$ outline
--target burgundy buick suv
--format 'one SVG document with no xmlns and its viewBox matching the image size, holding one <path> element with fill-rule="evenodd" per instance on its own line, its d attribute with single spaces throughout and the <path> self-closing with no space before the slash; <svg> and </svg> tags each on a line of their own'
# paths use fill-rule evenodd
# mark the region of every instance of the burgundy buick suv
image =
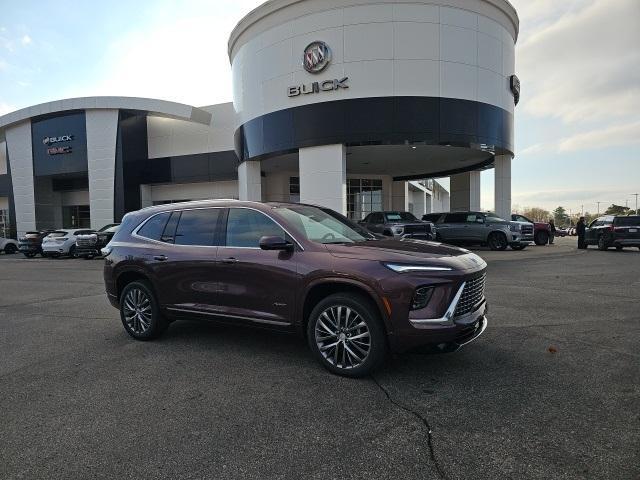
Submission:
<svg viewBox="0 0 640 480">
<path fill-rule="evenodd" d="M 424 240 L 380 238 L 332 210 L 304 204 L 246 202 L 230 200 L 211 200 L 149 207 L 126 215 L 119 230 L 102 252 L 105 256 L 104 278 L 109 301 L 119 310 L 124 329 L 137 340 L 150 340 L 162 334 L 171 322 L 181 319 L 206 319 L 292 331 L 305 337 L 313 354 L 326 368 L 335 373 L 354 377 L 366 375 L 382 364 L 387 352 L 422 351 L 451 352 L 477 338 L 485 330 L 487 308 L 484 293 L 486 262 L 467 250 Z"/>
</svg>

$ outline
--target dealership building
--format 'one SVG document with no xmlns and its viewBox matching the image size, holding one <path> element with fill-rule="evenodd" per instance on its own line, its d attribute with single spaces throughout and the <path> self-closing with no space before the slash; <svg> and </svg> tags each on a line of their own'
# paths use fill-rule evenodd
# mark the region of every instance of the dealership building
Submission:
<svg viewBox="0 0 640 480">
<path fill-rule="evenodd" d="M 495 212 L 507 217 L 511 209 L 511 162 L 513 158 L 513 119 L 520 88 L 514 69 L 514 50 L 519 24 L 516 11 L 507 0 L 376 1 L 372 0 L 270 0 L 243 17 L 230 35 L 228 48 L 232 71 L 233 103 L 198 107 L 148 98 L 100 97 L 65 99 L 25 108 L 0 117 L 0 234 L 15 236 L 34 229 L 89 226 L 95 229 L 121 219 L 126 212 L 155 204 L 209 198 L 234 198 L 257 201 L 295 201 L 325 205 L 358 220 L 374 209 L 410 210 L 418 215 L 434 211 L 480 209 L 480 171 L 495 168 Z M 450 176 L 450 192 L 432 179 Z"/>
</svg>

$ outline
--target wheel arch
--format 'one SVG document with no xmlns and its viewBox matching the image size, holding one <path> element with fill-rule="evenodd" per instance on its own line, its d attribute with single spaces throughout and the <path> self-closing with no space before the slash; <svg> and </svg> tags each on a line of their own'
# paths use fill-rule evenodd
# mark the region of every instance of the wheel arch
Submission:
<svg viewBox="0 0 640 480">
<path fill-rule="evenodd" d="M 153 286 L 150 277 L 144 272 L 135 268 L 130 270 L 125 270 L 119 273 L 116 278 L 116 292 L 118 301 L 120 301 L 120 297 L 125 287 L 129 284 L 135 281 L 145 281 Z"/>
<path fill-rule="evenodd" d="M 306 332 L 310 314 L 315 306 L 323 299 L 330 295 L 338 293 L 354 293 L 362 296 L 371 302 L 379 314 L 382 321 L 382 325 L 387 336 L 391 331 L 391 325 L 389 317 L 379 296 L 372 288 L 361 282 L 352 279 L 334 278 L 327 278 L 311 283 L 307 288 L 302 296 L 299 308 L 299 316 L 300 320 L 296 325 L 302 335 L 306 337 Z"/>
</svg>

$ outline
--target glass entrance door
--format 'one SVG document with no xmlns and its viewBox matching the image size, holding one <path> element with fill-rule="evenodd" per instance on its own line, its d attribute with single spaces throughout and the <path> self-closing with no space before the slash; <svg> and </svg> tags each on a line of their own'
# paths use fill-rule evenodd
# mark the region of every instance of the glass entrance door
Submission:
<svg viewBox="0 0 640 480">
<path fill-rule="evenodd" d="M 63 228 L 90 228 L 90 209 L 88 205 L 82 205 L 78 206 L 63 206 Z"/>
</svg>

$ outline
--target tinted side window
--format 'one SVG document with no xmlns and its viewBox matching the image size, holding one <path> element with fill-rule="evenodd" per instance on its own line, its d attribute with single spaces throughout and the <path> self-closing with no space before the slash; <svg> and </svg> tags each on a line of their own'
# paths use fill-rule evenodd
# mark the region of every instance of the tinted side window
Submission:
<svg viewBox="0 0 640 480">
<path fill-rule="evenodd" d="M 164 212 L 150 218 L 137 232 L 138 235 L 149 239 L 160 241 L 163 232 L 166 224 L 170 216 L 170 212 Z"/>
<path fill-rule="evenodd" d="M 250 247 L 259 248 L 259 241 L 262 236 L 276 236 L 285 237 L 285 232 L 272 220 L 260 212 L 249 209 L 230 208 L 228 216 L 226 238 L 226 245 L 230 247 Z"/>
<path fill-rule="evenodd" d="M 216 232 L 221 214 L 224 210 L 217 208 L 215 209 L 209 209 L 187 210 L 183 211 L 180 217 L 175 235 L 175 245 L 181 245 L 213 246 L 215 244 Z"/>
<path fill-rule="evenodd" d="M 466 214 L 462 213 L 459 214 L 455 213 L 453 214 L 448 214 L 445 216 L 444 223 L 465 223 L 467 216 Z"/>
<path fill-rule="evenodd" d="M 437 222 L 441 215 L 439 214 L 427 214 L 422 217 L 423 220 L 435 223 Z"/>
</svg>

